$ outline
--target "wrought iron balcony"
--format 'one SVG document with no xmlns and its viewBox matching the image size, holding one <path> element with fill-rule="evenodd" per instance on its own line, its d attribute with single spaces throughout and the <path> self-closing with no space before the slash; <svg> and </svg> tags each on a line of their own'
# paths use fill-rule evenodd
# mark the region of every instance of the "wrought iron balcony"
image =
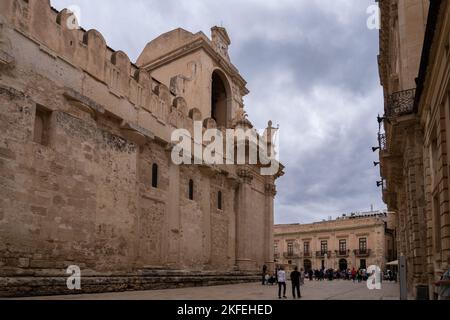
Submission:
<svg viewBox="0 0 450 320">
<path fill-rule="evenodd" d="M 391 118 L 405 115 L 412 114 L 414 110 L 414 104 L 416 89 L 410 89 L 398 92 L 392 94 L 388 97 L 386 115 Z"/>
<path fill-rule="evenodd" d="M 309 250 L 308 252 L 304 252 L 303 255 L 304 258 L 311 258 L 312 256 L 312 254 Z"/>
<path fill-rule="evenodd" d="M 386 134 L 379 133 L 378 136 L 378 140 L 381 152 L 382 151 L 386 151 L 387 149 L 387 145 Z"/>
<path fill-rule="evenodd" d="M 339 257 L 348 257 L 350 253 L 350 252 L 349 248 L 348 250 L 340 251 L 342 250 L 338 250 L 334 251 L 336 252 L 336 256 Z"/>
<path fill-rule="evenodd" d="M 297 254 L 293 252 L 284 252 L 283 254 L 284 258 L 291 259 L 296 259 L 301 257 Z"/>
<path fill-rule="evenodd" d="M 330 255 L 331 257 L 331 251 L 316 251 L 316 257 L 325 257 L 325 253 L 329 259 Z"/>
<path fill-rule="evenodd" d="M 358 257 L 366 257 L 370 256 L 371 249 L 370 251 L 370 249 L 360 250 L 356 249 L 355 251 L 354 249 L 355 256 Z"/>
</svg>

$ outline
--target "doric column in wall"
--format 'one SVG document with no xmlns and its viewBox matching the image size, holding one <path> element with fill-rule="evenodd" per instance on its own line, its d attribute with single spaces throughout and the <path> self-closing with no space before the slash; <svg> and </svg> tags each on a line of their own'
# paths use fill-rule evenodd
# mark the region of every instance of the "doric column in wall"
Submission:
<svg viewBox="0 0 450 320">
<path fill-rule="evenodd" d="M 253 177 L 251 170 L 244 166 L 237 171 L 239 177 L 241 178 L 242 182 L 239 186 L 237 194 L 237 204 L 236 235 L 236 264 L 240 270 L 254 270 L 254 264 L 250 257 L 250 252 L 249 252 L 251 240 L 250 238 L 252 226 L 252 222 L 250 218 L 251 208 L 251 184 Z"/>
<path fill-rule="evenodd" d="M 202 178 L 202 183 L 199 187 L 201 188 L 201 201 L 200 205 L 202 212 L 202 219 L 203 245 L 203 264 L 207 267 L 211 262 L 211 204 L 210 193 L 211 195 L 210 186 L 210 180 L 212 176 L 216 173 L 208 167 L 205 166 L 200 168 L 201 173 L 203 174 Z"/>
<path fill-rule="evenodd" d="M 236 248 L 237 242 L 236 244 L 237 234 L 236 225 L 238 208 L 238 204 L 237 200 L 239 192 L 239 187 L 241 183 L 240 179 L 236 176 L 232 175 L 227 176 L 228 184 L 233 192 L 232 191 L 233 197 L 233 205 L 232 212 L 229 217 L 228 228 L 228 240 L 229 246 L 228 246 L 229 268 L 236 268 Z"/>
<path fill-rule="evenodd" d="M 411 268 L 414 285 L 423 284 L 426 282 L 425 277 L 425 264 L 426 236 L 425 231 L 426 223 L 424 218 L 425 202 L 423 175 L 422 150 L 423 140 L 420 128 L 415 127 L 411 129 L 409 137 L 409 142 L 410 149 L 408 165 L 408 181 L 410 192 L 409 211 L 410 239 L 412 264 Z"/>
<path fill-rule="evenodd" d="M 411 237 L 412 231 L 411 215 L 412 207 L 412 199 L 410 179 L 410 163 L 409 156 L 407 156 L 405 160 L 404 169 L 404 180 L 403 187 L 405 191 L 405 196 L 402 207 L 403 220 L 404 244 L 404 254 L 406 258 L 407 266 L 407 286 L 410 294 L 412 294 L 413 280 L 413 273 L 414 275 L 413 266 L 413 258 L 412 235 Z"/>
<path fill-rule="evenodd" d="M 406 256 L 407 252 L 406 234 L 405 229 L 406 229 L 405 222 L 405 194 L 404 189 L 403 191 L 400 187 L 398 193 L 397 191 L 398 207 L 398 217 L 399 223 L 398 234 L 399 232 L 398 239 L 398 249 L 399 255 L 403 255 Z"/>
<path fill-rule="evenodd" d="M 430 156 L 430 149 L 428 145 L 424 145 L 423 150 L 423 158 L 424 168 L 423 172 L 424 178 L 425 204 L 425 211 L 426 235 L 426 262 L 427 266 L 426 269 L 428 280 L 429 286 L 433 282 L 434 276 L 433 269 L 434 271 L 433 262 L 433 231 L 432 208 L 432 192 L 431 179 Z"/>
<path fill-rule="evenodd" d="M 265 231 L 264 238 L 265 258 L 265 262 L 270 272 L 274 271 L 274 259 L 273 236 L 274 214 L 274 198 L 276 195 L 276 187 L 274 183 L 272 176 L 266 183 L 265 190 L 265 214 L 264 225 Z"/>
<path fill-rule="evenodd" d="M 165 262 L 170 267 L 179 268 L 181 264 L 180 257 L 180 239 L 181 235 L 180 212 L 180 167 L 169 160 L 169 171 L 168 175 L 169 179 L 168 193 L 170 196 L 170 200 L 166 204 L 166 222 L 167 230 L 165 230 L 166 237 L 164 245 L 166 256 Z M 170 155 L 168 152 L 168 156 L 170 160 Z"/>
<path fill-rule="evenodd" d="M 449 185 L 448 158 L 449 150 L 450 146 L 450 142 L 446 143 L 450 140 L 450 100 L 447 95 L 445 103 L 441 108 L 441 131 L 444 131 L 443 134 L 445 141 L 442 146 L 443 170 L 444 175 L 443 184 L 443 201 L 444 205 L 442 209 L 441 216 L 441 222 L 442 228 L 441 233 L 442 257 L 444 264 L 447 259 L 448 255 L 450 255 L 450 204 Z"/>
</svg>

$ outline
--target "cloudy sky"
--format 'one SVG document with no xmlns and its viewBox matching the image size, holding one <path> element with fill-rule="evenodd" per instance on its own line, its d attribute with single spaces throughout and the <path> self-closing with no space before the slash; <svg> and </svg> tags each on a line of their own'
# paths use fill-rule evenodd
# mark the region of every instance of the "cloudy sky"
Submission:
<svg viewBox="0 0 450 320">
<path fill-rule="evenodd" d="M 230 52 L 231 60 L 247 81 L 251 92 L 244 101 L 251 122 L 258 128 L 265 128 L 269 119 L 280 126 L 280 158 L 286 167 L 286 175 L 278 180 L 275 223 L 304 223 L 318 221 L 350 212 L 369 210 L 372 203 L 376 209 L 385 209 L 376 182 L 379 178 L 379 169 L 372 166 L 378 155 L 371 152 L 371 147 L 376 145 L 377 115 L 383 108 L 382 93 L 377 72 L 378 30 L 368 30 L 366 23 L 369 16 L 365 11 L 375 0 L 230 0 L 224 1 L 202 0 L 177 1 L 173 0 L 51 0 L 52 5 L 59 10 L 75 5 L 80 8 L 81 25 L 86 29 L 95 28 L 103 34 L 109 46 L 117 50 L 124 50 L 134 62 L 147 43 L 162 33 L 181 27 L 192 32 L 202 31 L 208 36 L 213 25 L 226 27 L 232 41 Z"/>
</svg>

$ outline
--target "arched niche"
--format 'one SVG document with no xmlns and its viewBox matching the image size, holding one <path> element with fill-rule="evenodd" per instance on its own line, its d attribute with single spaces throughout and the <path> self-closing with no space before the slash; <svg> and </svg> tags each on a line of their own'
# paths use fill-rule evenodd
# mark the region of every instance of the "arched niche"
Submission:
<svg viewBox="0 0 450 320">
<path fill-rule="evenodd" d="M 216 69 L 212 74 L 212 81 L 211 104 L 211 118 L 215 120 L 217 127 L 228 127 L 230 119 L 231 111 L 231 101 L 232 93 L 230 84 L 226 76 L 220 69 Z"/>
</svg>

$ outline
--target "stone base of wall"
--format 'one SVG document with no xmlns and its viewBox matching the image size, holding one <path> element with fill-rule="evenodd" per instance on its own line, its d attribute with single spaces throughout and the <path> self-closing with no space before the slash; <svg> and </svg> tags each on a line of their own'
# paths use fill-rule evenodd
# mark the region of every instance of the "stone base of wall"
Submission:
<svg viewBox="0 0 450 320">
<path fill-rule="evenodd" d="M 56 276 L 22 276 L 0 277 L 0 297 L 24 297 L 96 293 L 168 289 L 188 287 L 221 285 L 254 282 L 260 281 L 261 276 L 254 273 L 231 272 L 223 273 L 202 272 L 194 273 L 190 272 L 159 271 L 149 274 L 138 275 L 106 276 L 81 276 L 81 290 L 68 290 L 66 282 L 69 276 L 65 277 Z"/>
</svg>

